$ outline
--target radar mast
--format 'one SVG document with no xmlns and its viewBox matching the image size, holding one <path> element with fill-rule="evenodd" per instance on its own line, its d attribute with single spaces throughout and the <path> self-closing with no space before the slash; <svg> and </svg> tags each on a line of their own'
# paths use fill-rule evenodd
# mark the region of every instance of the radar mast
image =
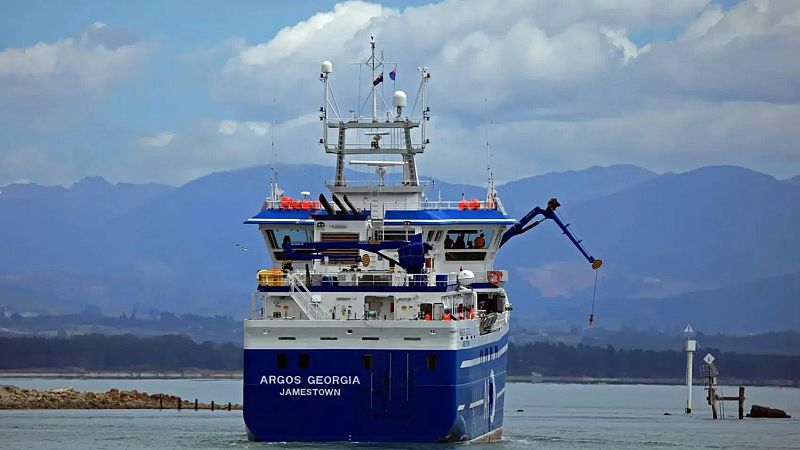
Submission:
<svg viewBox="0 0 800 450">
<path fill-rule="evenodd" d="M 426 146 L 429 142 L 425 134 L 425 124 L 430 118 L 430 109 L 427 104 L 425 90 L 430 74 L 427 67 L 419 67 L 420 82 L 416 98 L 410 113 L 403 110 L 407 107 L 407 95 L 401 90 L 395 91 L 392 96 L 392 107 L 387 104 L 377 87 L 384 82 L 383 69 L 385 62 L 382 54 L 377 54 L 375 39 L 370 36 L 370 55 L 360 63 L 368 67 L 372 74 L 370 82 L 371 117 L 362 117 L 360 113 L 361 109 L 346 117 L 342 115 L 331 85 L 331 75 L 333 71 L 333 64 L 329 61 L 324 61 L 321 66 L 320 80 L 323 84 L 323 105 L 320 109 L 320 119 L 323 125 L 323 135 L 320 141 L 326 152 L 336 154 L 336 176 L 332 188 L 354 187 L 347 184 L 344 173 L 346 155 L 400 155 L 402 159 L 398 164 L 389 164 L 385 166 L 403 165 L 403 179 L 400 187 L 405 187 L 404 192 L 419 191 L 420 184 L 416 170 L 415 155 L 424 152 Z M 335 140 L 331 139 L 330 135 L 336 135 Z M 382 180 L 380 186 L 386 188 Z"/>
</svg>

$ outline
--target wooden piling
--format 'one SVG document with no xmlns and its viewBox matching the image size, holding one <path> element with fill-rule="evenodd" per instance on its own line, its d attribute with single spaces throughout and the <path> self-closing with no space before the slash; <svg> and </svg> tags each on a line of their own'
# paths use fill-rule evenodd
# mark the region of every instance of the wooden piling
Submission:
<svg viewBox="0 0 800 450">
<path fill-rule="evenodd" d="M 710 402 L 712 409 L 712 415 L 713 419 L 718 419 L 717 398 L 716 389 L 713 387 L 709 388 Z"/>
<path fill-rule="evenodd" d="M 178 402 L 177 407 L 178 411 L 181 411 L 182 405 L 182 400 L 179 396 L 178 398 Z"/>
<path fill-rule="evenodd" d="M 227 408 L 227 409 L 230 413 L 232 405 L 231 402 L 229 402 Z"/>
<path fill-rule="evenodd" d="M 195 399 L 194 410 L 197 411 L 198 409 L 198 399 Z"/>
<path fill-rule="evenodd" d="M 743 386 L 739 386 L 738 412 L 738 415 L 740 420 L 744 418 L 744 407 L 745 393 L 745 389 Z"/>
<path fill-rule="evenodd" d="M 162 410 L 163 408 L 163 398 L 161 394 L 159 394 L 159 409 Z"/>
<path fill-rule="evenodd" d="M 215 404 L 213 400 L 211 402 L 211 411 L 213 412 L 215 409 Z"/>
</svg>

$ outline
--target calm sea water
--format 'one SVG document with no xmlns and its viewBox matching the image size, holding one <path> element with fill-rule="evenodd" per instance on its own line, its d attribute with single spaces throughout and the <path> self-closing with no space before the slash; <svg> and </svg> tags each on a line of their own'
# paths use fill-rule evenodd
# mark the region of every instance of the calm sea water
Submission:
<svg viewBox="0 0 800 450">
<path fill-rule="evenodd" d="M 739 448 L 800 449 L 800 389 L 755 387 L 746 388 L 747 408 L 754 403 L 785 409 L 796 418 L 785 420 L 712 420 L 710 410 L 703 403 L 703 391 L 698 387 L 694 392 L 694 414 L 688 416 L 682 413 L 686 389 L 678 386 L 527 384 L 509 384 L 506 392 L 504 441 L 495 444 L 469 445 L 470 449 L 510 450 L 515 449 L 630 449 L 691 448 L 734 449 Z M 246 440 L 240 412 L 214 411 L 132 410 L 34 410 L 30 411 L 0 411 L 0 448 L 49 448 L 70 449 L 99 448 L 241 448 L 303 449 L 320 448 L 334 450 L 348 448 L 465 448 L 461 445 L 375 446 L 352 444 L 309 445 L 252 443 Z M 79 390 L 100 391 L 116 388 L 171 393 L 187 399 L 214 400 L 220 403 L 241 402 L 241 380 L 107 380 L 2 379 L 0 383 L 42 389 L 69 386 Z M 730 403 L 726 412 L 728 416 L 736 416 L 736 404 Z M 735 388 L 723 388 L 724 395 L 735 395 Z"/>
</svg>

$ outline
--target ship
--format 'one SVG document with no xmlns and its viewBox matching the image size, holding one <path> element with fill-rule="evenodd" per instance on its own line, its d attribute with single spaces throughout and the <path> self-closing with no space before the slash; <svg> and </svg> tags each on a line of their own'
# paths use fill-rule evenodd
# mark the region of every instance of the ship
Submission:
<svg viewBox="0 0 800 450">
<path fill-rule="evenodd" d="M 323 104 L 319 109 L 322 149 L 336 158 L 334 180 L 324 182 L 329 192 L 314 199 L 308 191 L 295 198 L 284 193 L 273 178 L 260 211 L 244 223 L 257 225 L 274 267 L 257 271 L 257 287 L 252 295 L 250 317 L 244 320 L 243 416 L 249 440 L 273 442 L 490 442 L 502 438 L 510 321 L 513 306 L 504 288 L 510 273 L 493 265 L 498 251 L 510 240 L 548 219 L 556 224 L 596 270 L 602 262 L 588 254 L 556 212 L 559 202 L 554 198 L 518 220 L 508 216 L 489 176 L 485 198 L 442 200 L 427 196 L 432 183 L 420 180 L 415 160 L 430 144 L 425 127 L 431 116 L 426 90 L 432 75 L 427 67 L 418 67 L 419 85 L 411 108 L 405 91 L 394 90 L 389 108 L 378 88 L 384 81 L 384 69 L 391 67 L 370 39 L 370 52 L 361 63 L 369 78 L 369 95 L 359 102 L 362 110 L 342 114 L 331 86 L 333 63 L 325 60 L 321 65 Z M 376 171 L 372 181 L 347 180 L 346 163 Z"/>
</svg>

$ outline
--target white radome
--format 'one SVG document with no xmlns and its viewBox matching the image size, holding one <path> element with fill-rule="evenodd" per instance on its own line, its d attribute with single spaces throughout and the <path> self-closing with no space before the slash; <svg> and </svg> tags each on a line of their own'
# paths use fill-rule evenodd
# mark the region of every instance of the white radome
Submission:
<svg viewBox="0 0 800 450">
<path fill-rule="evenodd" d="M 458 279 L 464 281 L 471 280 L 475 279 L 475 273 L 470 270 L 462 270 L 458 272 Z"/>
<path fill-rule="evenodd" d="M 393 97 L 393 106 L 396 107 L 406 107 L 407 105 L 407 97 L 406 93 L 400 90 L 394 92 Z"/>
<path fill-rule="evenodd" d="M 326 60 L 322 62 L 321 67 L 321 72 L 324 74 L 328 74 L 333 72 L 333 66 L 332 62 Z"/>
</svg>

